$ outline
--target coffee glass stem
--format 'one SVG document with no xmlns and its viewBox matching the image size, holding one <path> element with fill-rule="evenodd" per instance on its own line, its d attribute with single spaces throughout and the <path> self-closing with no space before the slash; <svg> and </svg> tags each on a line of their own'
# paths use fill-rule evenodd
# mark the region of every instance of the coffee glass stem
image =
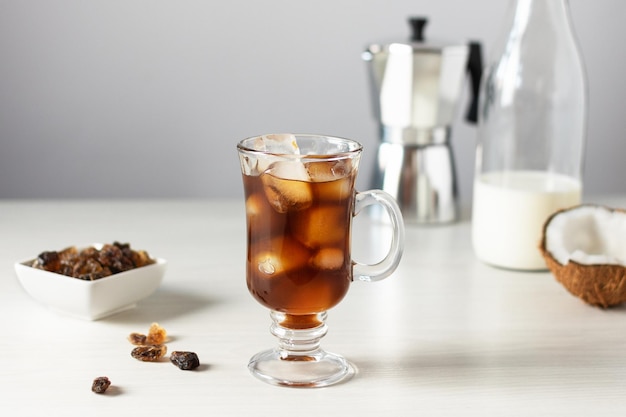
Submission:
<svg viewBox="0 0 626 417">
<path fill-rule="evenodd" d="M 270 331 L 278 340 L 278 347 L 261 352 L 252 357 L 248 365 L 249 371 L 258 378 L 273 385 L 296 387 L 322 387 L 335 384 L 352 376 L 355 371 L 353 366 L 341 356 L 325 351 L 320 347 L 321 338 L 325 336 L 328 329 L 326 323 L 327 312 L 316 313 L 318 325 L 314 327 L 298 329 L 284 326 L 288 315 L 273 310 L 270 314 L 272 321 Z"/>
</svg>

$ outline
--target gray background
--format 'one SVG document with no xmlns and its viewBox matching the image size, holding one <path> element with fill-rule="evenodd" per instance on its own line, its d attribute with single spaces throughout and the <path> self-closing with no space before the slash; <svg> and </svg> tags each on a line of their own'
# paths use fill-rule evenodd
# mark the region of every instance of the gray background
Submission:
<svg viewBox="0 0 626 417">
<path fill-rule="evenodd" d="M 359 55 L 369 42 L 405 39 L 408 34 L 408 15 L 429 15 L 428 38 L 460 42 L 479 39 L 485 47 L 484 58 L 489 59 L 493 44 L 503 30 L 501 22 L 509 1 L 497 0 L 339 0 L 193 1 L 117 0 L 107 1 L 61 0 L 54 1 L 0 0 L 0 198 L 69 198 L 234 197 L 242 194 L 235 144 L 241 138 L 271 132 L 322 133 L 355 138 L 366 146 L 359 179 L 360 188 L 367 188 L 378 138 L 372 113 L 367 71 Z M 570 0 L 572 16 L 586 64 L 590 94 L 588 142 L 585 164 L 585 195 L 625 192 L 626 118 L 624 111 L 626 60 L 626 2 L 622 0 Z M 461 107 L 452 133 L 462 201 L 471 199 L 476 130 L 463 122 Z"/>
</svg>

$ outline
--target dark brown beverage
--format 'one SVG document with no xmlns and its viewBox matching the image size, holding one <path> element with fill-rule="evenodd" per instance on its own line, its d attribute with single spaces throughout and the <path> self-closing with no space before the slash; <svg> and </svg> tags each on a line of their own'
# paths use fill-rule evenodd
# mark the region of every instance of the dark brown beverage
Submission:
<svg viewBox="0 0 626 417">
<path fill-rule="evenodd" d="M 332 161 L 308 162 L 295 167 L 306 173 L 307 180 L 284 179 L 293 177 L 294 166 L 272 165 L 258 176 L 243 175 L 247 216 L 247 288 L 259 302 L 273 310 L 288 314 L 283 325 L 294 328 L 310 326 L 307 317 L 327 310 L 338 304 L 345 295 L 351 282 L 350 226 L 352 218 L 355 171 L 349 158 Z M 287 165 L 295 163 L 288 160 Z"/>
</svg>

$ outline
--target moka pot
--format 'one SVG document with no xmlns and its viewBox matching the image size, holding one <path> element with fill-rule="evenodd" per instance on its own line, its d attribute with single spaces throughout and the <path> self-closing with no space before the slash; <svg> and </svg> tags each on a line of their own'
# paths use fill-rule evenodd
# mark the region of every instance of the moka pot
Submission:
<svg viewBox="0 0 626 417">
<path fill-rule="evenodd" d="M 380 144 L 378 150 L 372 186 L 386 191 L 396 199 L 401 209 L 405 222 L 422 224 L 451 222 L 458 218 L 458 195 L 455 166 L 451 143 L 451 132 L 457 105 L 468 73 L 471 80 L 471 97 L 467 120 L 476 123 L 478 92 L 482 67 L 481 49 L 479 43 L 453 44 L 425 42 L 423 34 L 427 18 L 410 18 L 409 22 L 412 29 L 412 37 L 409 41 L 370 45 L 361 56 L 369 65 L 375 116 L 379 123 Z"/>
</svg>

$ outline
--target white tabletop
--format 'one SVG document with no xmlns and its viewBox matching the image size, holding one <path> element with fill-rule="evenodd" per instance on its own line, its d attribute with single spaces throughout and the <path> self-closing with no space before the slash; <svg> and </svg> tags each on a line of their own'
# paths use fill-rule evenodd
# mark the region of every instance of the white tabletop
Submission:
<svg viewBox="0 0 626 417">
<path fill-rule="evenodd" d="M 359 370 L 347 383 L 320 389 L 275 388 L 252 377 L 246 368 L 249 357 L 274 345 L 268 312 L 248 294 L 244 279 L 245 223 L 243 201 L 0 201 L 0 369 L 0 416 L 34 415 L 67 416 L 173 415 L 204 416 L 244 415 L 265 416 L 377 415 L 474 416 L 579 416 L 626 415 L 626 306 L 607 310 L 590 307 L 568 293 L 549 273 L 521 273 L 492 268 L 476 261 L 471 249 L 468 221 L 437 227 L 407 227 L 405 255 L 398 270 L 389 279 L 376 283 L 354 283 L 346 299 L 329 313 L 329 332 L 321 344 L 328 350 L 345 355 Z M 40 251 L 118 240 L 170 261 L 162 287 L 135 308 L 98 321 L 87 321 L 55 314 L 32 300 L 20 286 L 13 270 L 13 262 L 36 256 Z M 193 350 L 203 365 L 194 371 L 181 371 L 168 362 L 142 363 L 129 356 L 132 347 L 125 337 L 131 332 L 146 332 L 151 322 L 159 322 L 170 334 L 169 350 Z M 376 256 L 384 245 L 384 227 L 374 226 L 367 232 L 367 221 L 358 220 L 353 255 L 360 261 Z M 107 375 L 114 385 L 104 396 L 90 392 L 94 377 Z"/>
</svg>

